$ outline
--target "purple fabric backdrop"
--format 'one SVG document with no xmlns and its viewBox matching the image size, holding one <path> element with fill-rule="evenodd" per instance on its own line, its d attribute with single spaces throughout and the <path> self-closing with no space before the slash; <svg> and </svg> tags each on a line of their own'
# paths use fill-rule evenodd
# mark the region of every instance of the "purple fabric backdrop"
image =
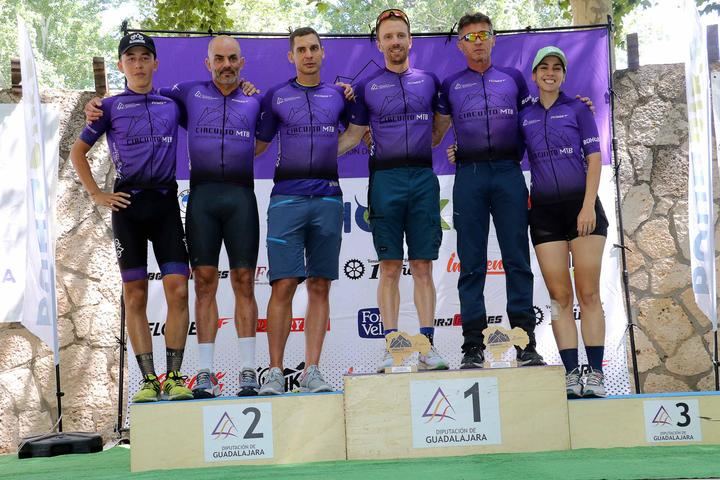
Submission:
<svg viewBox="0 0 720 480">
<path fill-rule="evenodd" d="M 543 46 L 556 45 L 564 50 L 568 59 L 568 77 L 563 89 L 568 95 L 583 94 L 593 99 L 596 110 L 595 116 L 602 142 L 603 164 L 610 164 L 610 110 L 609 99 L 607 31 L 604 27 L 593 30 L 511 34 L 499 36 L 493 52 L 493 64 L 514 67 L 524 73 L 531 91 L 536 96 L 536 87 L 531 81 L 530 65 L 537 50 Z M 160 66 L 155 78 L 155 86 L 168 86 L 178 82 L 210 78 L 204 62 L 210 37 L 155 37 Z M 375 44 L 366 38 L 323 38 L 326 56 L 322 68 L 322 80 L 333 83 L 339 76 L 344 81 L 361 78 L 383 65 L 383 59 Z M 274 85 L 294 76 L 294 66 L 287 61 L 288 43 L 287 38 L 241 38 L 240 43 L 246 62 L 242 75 L 263 91 Z M 411 66 L 435 72 L 441 81 L 449 75 L 466 67 L 464 58 L 456 46 L 456 38 L 448 43 L 446 36 L 415 38 L 411 52 Z M 339 171 L 341 178 L 368 176 L 366 148 L 359 147 L 339 159 Z M 258 179 L 272 178 L 276 152 L 273 142 L 271 150 L 256 160 L 255 175 Z M 439 174 L 452 174 L 455 168 L 446 161 L 445 148 L 454 139 L 451 131 L 442 145 L 434 150 L 434 169 Z M 182 132 L 178 158 L 178 179 L 189 179 L 185 144 L 185 133 Z"/>
</svg>

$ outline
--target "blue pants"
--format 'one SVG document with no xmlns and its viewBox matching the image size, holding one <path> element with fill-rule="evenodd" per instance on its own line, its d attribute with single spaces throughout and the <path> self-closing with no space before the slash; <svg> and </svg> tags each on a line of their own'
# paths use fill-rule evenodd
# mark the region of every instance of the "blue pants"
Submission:
<svg viewBox="0 0 720 480">
<path fill-rule="evenodd" d="M 490 214 L 492 214 L 500 248 L 505 272 L 507 299 L 507 314 L 511 327 L 520 327 L 527 331 L 534 347 L 533 274 L 530 265 L 528 238 L 528 192 L 520 165 L 513 161 L 490 161 L 474 163 L 464 163 L 457 166 L 453 193 L 454 225 L 457 232 L 457 249 L 461 267 L 458 285 L 464 339 L 463 352 L 472 347 L 484 345 L 482 331 L 488 326 L 484 297 L 487 268 L 487 250 Z"/>
</svg>

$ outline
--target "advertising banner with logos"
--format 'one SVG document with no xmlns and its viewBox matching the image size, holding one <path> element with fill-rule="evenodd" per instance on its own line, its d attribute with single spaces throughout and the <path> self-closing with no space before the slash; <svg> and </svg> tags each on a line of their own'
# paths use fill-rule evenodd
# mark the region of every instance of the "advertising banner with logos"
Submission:
<svg viewBox="0 0 720 480">
<path fill-rule="evenodd" d="M 623 307 L 617 251 L 611 246 L 617 242 L 614 187 L 611 166 L 607 32 L 606 28 L 577 31 L 499 35 L 492 59 L 498 65 L 517 67 L 525 75 L 532 92 L 537 92 L 530 80 L 530 64 L 538 48 L 556 44 L 567 53 L 569 70 L 564 92 L 589 96 L 594 101 L 603 157 L 603 170 L 600 193 L 610 225 L 603 262 L 601 295 L 607 320 L 605 366 L 607 389 L 612 394 L 629 393 L 624 336 L 626 319 Z M 367 221 L 368 149 L 362 144 L 338 160 L 344 204 L 343 242 L 340 258 L 340 278 L 332 285 L 330 323 L 320 366 L 330 384 L 341 390 L 344 373 L 373 373 L 384 348 L 383 327 L 376 301 L 379 267 Z M 445 147 L 455 140 L 450 131 L 441 146 L 434 150 L 434 169 L 440 180 L 443 241 L 433 272 L 437 288 L 436 345 L 454 369 L 459 367 L 462 338 L 457 283 L 460 268 L 453 225 L 452 191 L 454 167 L 446 161 Z M 268 366 L 266 309 L 270 291 L 265 243 L 267 210 L 276 156 L 275 144 L 255 160 L 255 189 L 259 205 L 261 245 L 255 279 L 259 313 L 256 362 L 262 377 Z M 382 67 L 383 60 L 374 43 L 365 38 L 323 38 L 325 53 L 321 76 L 325 82 L 358 80 Z M 156 38 L 160 68 L 155 78 L 155 86 L 167 86 L 183 81 L 211 78 L 204 65 L 209 37 Z M 219 313 L 215 365 L 225 395 L 236 395 L 238 388 L 238 354 L 233 320 L 234 302 L 224 250 L 221 255 L 218 301 Z M 294 76 L 294 68 L 287 60 L 288 38 L 240 38 L 240 42 L 247 65 L 241 74 L 263 91 Z M 414 38 L 410 58 L 412 66 L 435 72 L 441 80 L 466 66 L 455 39 L 439 36 Z M 509 327 L 505 310 L 505 276 L 495 233 L 491 228 L 488 258 L 488 277 L 485 293 L 489 322 Z M 304 366 L 304 319 L 307 297 L 302 284 L 294 298 L 292 328 L 285 355 L 286 384 L 289 390 L 298 387 L 298 378 Z M 536 261 L 533 255 L 534 295 L 539 350 L 549 363 L 560 364 L 550 325 L 550 300 Z M 166 310 L 158 267 L 151 257 L 149 263 L 150 295 L 148 311 L 158 372 L 165 372 L 163 332 Z M 401 279 L 400 328 L 414 335 L 418 329 L 410 270 L 406 261 Z M 191 326 L 182 370 L 194 380 L 197 364 L 196 330 L 191 306 Z M 188 164 L 183 136 L 178 160 L 179 202 L 184 213 L 188 194 Z M 138 387 L 141 375 L 130 351 L 130 396 Z M 190 303 L 194 302 L 193 285 L 190 281 Z M 526 179 L 529 185 L 529 172 L 524 161 Z M 582 315 L 576 305 L 576 318 Z"/>
</svg>

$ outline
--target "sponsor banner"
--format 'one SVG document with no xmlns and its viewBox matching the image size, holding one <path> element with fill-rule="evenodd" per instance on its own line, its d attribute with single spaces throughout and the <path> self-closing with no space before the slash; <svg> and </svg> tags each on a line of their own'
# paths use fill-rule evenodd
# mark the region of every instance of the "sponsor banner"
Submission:
<svg viewBox="0 0 720 480">
<path fill-rule="evenodd" d="M 497 378 L 460 379 L 429 381 L 410 381 L 413 448 L 436 448 L 478 445 L 502 444 L 498 384 Z"/>
<path fill-rule="evenodd" d="M 699 400 L 668 400 L 645 400 L 644 405 L 644 420 L 647 443 L 685 442 L 702 442 L 702 428 L 700 420 Z"/>
<path fill-rule="evenodd" d="M 250 404 L 214 406 L 203 407 L 203 438 L 205 462 L 220 462 L 252 460 L 264 458 L 273 458 L 272 404 L 268 402 Z"/>
</svg>

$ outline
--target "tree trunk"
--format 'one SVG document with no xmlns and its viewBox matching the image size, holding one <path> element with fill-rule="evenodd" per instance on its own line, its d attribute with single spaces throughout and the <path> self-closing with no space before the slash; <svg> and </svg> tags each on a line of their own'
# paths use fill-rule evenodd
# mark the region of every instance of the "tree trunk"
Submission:
<svg viewBox="0 0 720 480">
<path fill-rule="evenodd" d="M 607 24 L 607 16 L 612 14 L 612 0 L 570 0 L 573 17 L 573 25 Z"/>
</svg>

